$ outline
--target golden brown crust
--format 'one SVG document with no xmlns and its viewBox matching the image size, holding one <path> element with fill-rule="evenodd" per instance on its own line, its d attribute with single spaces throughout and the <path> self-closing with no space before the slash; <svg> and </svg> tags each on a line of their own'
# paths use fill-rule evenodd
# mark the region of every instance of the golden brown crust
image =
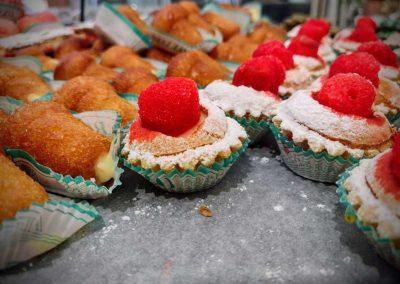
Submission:
<svg viewBox="0 0 400 284">
<path fill-rule="evenodd" d="M 28 68 L 18 67 L 4 63 L 0 63 L 0 96 L 9 96 L 14 98 L 26 101 L 30 101 L 30 96 L 34 94 L 39 96 L 51 91 L 50 87 L 47 84 L 41 77 L 29 69 Z"/>
<path fill-rule="evenodd" d="M 139 67 L 135 68 L 128 68 L 123 72 L 117 75 L 113 83 L 114 88 L 120 93 L 126 93 L 139 94 L 145 89 L 152 84 L 158 81 L 157 77 L 151 72 L 147 69 Z"/>
<path fill-rule="evenodd" d="M 188 12 L 185 8 L 178 4 L 170 4 L 168 5 L 167 5 L 156 13 L 154 17 L 152 25 L 153 25 L 153 27 L 161 31 L 168 32 L 170 31 L 172 27 L 175 23 L 176 22 L 182 19 L 184 19 L 188 16 Z"/>
<path fill-rule="evenodd" d="M 86 68 L 82 74 L 82 75 L 86 76 L 95 77 L 104 80 L 108 82 L 111 82 L 117 77 L 118 73 L 110 68 L 102 66 L 96 63 L 92 63 Z"/>
<path fill-rule="evenodd" d="M 118 96 L 113 87 L 105 81 L 94 77 L 84 76 L 78 76 L 66 82 L 61 89 L 56 92 L 53 97 L 52 100 L 63 105 L 67 108 L 74 111 L 79 112 L 99 110 L 115 110 L 121 115 L 123 123 L 135 119 L 137 115 L 137 111 L 135 107 L 127 101 Z"/>
<path fill-rule="evenodd" d="M 179 5 L 186 10 L 188 14 L 199 14 L 200 12 L 200 10 L 198 6 L 195 2 L 191 1 L 181 1 L 180 0 Z"/>
<path fill-rule="evenodd" d="M 62 57 L 54 71 L 54 80 L 68 80 L 77 76 L 81 75 L 85 71 L 87 67 L 95 62 L 95 58 L 87 52 L 82 52 L 76 51 L 78 52 L 73 52 L 69 54 Z"/>
<path fill-rule="evenodd" d="M 235 35 L 227 41 L 222 43 L 218 45 L 212 50 L 211 55 L 215 58 L 219 60 L 231 61 L 241 63 L 250 58 L 251 58 L 252 54 L 257 47 L 257 45 L 249 40 L 246 36 L 240 35 Z"/>
<path fill-rule="evenodd" d="M 187 19 L 189 22 L 198 28 L 200 28 L 210 33 L 210 34 L 214 34 L 215 30 L 215 28 L 201 17 L 200 15 L 196 14 L 190 14 Z"/>
<path fill-rule="evenodd" d="M 41 63 L 43 68 L 43 71 L 54 71 L 56 67 L 58 64 L 58 60 L 48 56 L 44 55 L 39 55 L 35 57 L 37 57 Z"/>
<path fill-rule="evenodd" d="M 213 26 L 214 26 L 220 30 L 223 36 L 224 40 L 226 40 L 239 33 L 240 32 L 240 28 L 238 24 L 214 12 L 210 11 L 208 11 L 202 15 L 202 18 L 207 22 Z"/>
<path fill-rule="evenodd" d="M 99 158 L 109 152 L 111 142 L 110 139 L 95 131 L 78 119 L 73 116 L 65 107 L 60 104 L 52 102 L 35 102 L 25 104 L 19 108 L 11 115 L 6 120 L 4 124 L 0 126 L 0 141 L 8 147 L 21 149 L 27 152 L 31 155 L 40 163 L 51 168 L 51 169 L 64 175 L 70 175 L 74 177 L 80 175 L 87 179 L 95 177 L 95 171 L 94 166 Z"/>
<path fill-rule="evenodd" d="M 197 50 L 193 51 L 181 53 L 172 58 L 168 66 L 166 77 L 185 77 L 193 79 L 197 83 L 202 86 L 205 86 L 215 80 L 222 79 L 226 79 L 229 74 L 229 70 L 224 66 L 213 59 L 206 54 L 201 51 Z"/>
<path fill-rule="evenodd" d="M 190 21 L 186 19 L 182 19 L 176 22 L 175 22 L 169 32 L 171 35 L 188 43 L 192 45 L 194 45 L 198 44 L 202 41 L 202 37 L 198 31 L 196 27 L 197 26 L 192 25 Z"/>
<path fill-rule="evenodd" d="M 149 49 L 146 54 L 146 57 L 164 62 L 169 63 L 171 59 L 174 55 L 168 52 L 155 47 Z"/>
<path fill-rule="evenodd" d="M 260 44 L 267 41 L 273 40 L 277 40 L 282 42 L 286 39 L 285 38 L 287 31 L 283 28 L 277 26 L 273 26 L 263 22 L 261 22 L 256 25 L 254 29 L 249 35 L 249 39 L 254 43 Z"/>
<path fill-rule="evenodd" d="M 0 153 L 0 165 L 1 163 L 0 172 L 0 224 L 5 219 L 15 217 L 17 210 L 26 209 L 34 202 L 40 203 L 41 204 L 48 200 L 48 195 L 43 187 L 32 179 L 24 172 L 17 167 L 13 162 Z"/>
<path fill-rule="evenodd" d="M 100 64 L 106 67 L 113 68 L 119 67 L 122 68 L 129 68 L 140 67 L 152 70 L 153 66 L 148 62 L 143 59 L 136 54 L 134 52 L 131 48 L 125 46 L 121 46 L 115 45 L 108 49 L 102 54 Z"/>
<path fill-rule="evenodd" d="M 77 52 L 82 51 L 89 47 L 83 38 L 73 35 L 63 40 L 56 50 L 55 53 L 55 58 L 61 59 L 62 57 L 70 54 L 74 52 Z"/>
<path fill-rule="evenodd" d="M 148 32 L 147 28 L 145 24 L 141 19 L 139 13 L 127 5 L 121 5 L 116 9 L 122 14 L 130 21 L 142 32 L 145 34 L 148 34 Z"/>
</svg>

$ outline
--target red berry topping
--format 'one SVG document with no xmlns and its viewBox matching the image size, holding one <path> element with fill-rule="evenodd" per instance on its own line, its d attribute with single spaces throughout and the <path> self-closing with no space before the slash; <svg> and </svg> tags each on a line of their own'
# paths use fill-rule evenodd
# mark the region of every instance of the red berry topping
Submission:
<svg viewBox="0 0 400 284">
<path fill-rule="evenodd" d="M 319 26 L 308 22 L 304 23 L 306 24 L 303 24 L 298 33 L 298 36 L 303 35 L 307 36 L 318 42 L 320 42 L 322 39 L 326 34 L 325 30 Z"/>
<path fill-rule="evenodd" d="M 319 42 L 318 42 L 307 36 L 303 35 L 300 35 L 293 38 L 292 39 L 288 47 L 288 49 L 296 55 L 300 55 L 310 57 L 319 58 L 318 54 Z"/>
<path fill-rule="evenodd" d="M 268 56 L 268 55 L 273 56 L 279 59 L 288 71 L 288 69 L 290 69 L 294 68 L 293 55 L 293 53 L 286 48 L 280 41 L 274 40 L 263 44 L 259 45 L 257 49 L 253 52 L 253 57 Z"/>
<path fill-rule="evenodd" d="M 359 18 L 358 19 L 356 23 L 356 27 L 366 26 L 372 28 L 375 32 L 376 28 L 376 24 L 375 21 L 371 18 L 367 16 L 363 16 Z"/>
<path fill-rule="evenodd" d="M 360 25 L 362 26 L 356 26 L 352 33 L 350 35 L 347 39 L 351 41 L 360 42 L 360 43 L 373 41 L 377 41 L 378 39 L 374 29 L 373 30 L 370 26 L 364 25 Z"/>
<path fill-rule="evenodd" d="M 379 80 L 378 73 L 380 69 L 380 65 L 378 61 L 371 55 L 367 53 L 363 52 L 355 52 L 347 55 L 345 54 L 339 56 L 332 64 L 329 71 L 329 78 L 339 73 L 356 73 L 367 79 L 371 81 L 376 88 L 379 84 Z"/>
<path fill-rule="evenodd" d="M 370 54 L 375 57 L 375 59 L 381 63 L 383 65 L 391 66 L 397 68 L 398 66 L 397 60 L 397 56 L 388 45 L 387 45 L 381 41 L 373 41 L 375 42 L 370 42 L 361 44 L 357 50 L 358 51 L 362 52 L 366 52 Z"/>
<path fill-rule="evenodd" d="M 142 126 L 150 130 L 161 132 L 167 135 L 173 136 L 177 136 L 185 132 L 197 124 L 200 118 L 200 108 L 198 91 L 196 84 L 193 80 L 186 78 L 181 78 L 171 77 L 159 82 L 153 84 L 140 93 L 138 102 L 139 108 L 139 113 Z"/>
<path fill-rule="evenodd" d="M 329 33 L 330 29 L 330 23 L 324 19 L 320 18 L 311 18 L 306 21 L 306 24 L 311 24 L 319 27 L 323 29 L 326 36 Z"/>
<path fill-rule="evenodd" d="M 394 135 L 394 143 L 392 153 L 392 158 L 391 165 L 392 173 L 396 176 L 399 181 L 400 179 L 400 134 L 398 133 Z"/>
<path fill-rule="evenodd" d="M 326 81 L 319 92 L 313 94 L 314 99 L 315 99 L 322 104 L 342 113 L 365 117 L 371 117 L 373 113 L 372 108 L 375 98 L 375 90 L 373 86 L 369 81 L 357 74 L 337 74 Z"/>
<path fill-rule="evenodd" d="M 238 86 L 245 85 L 243 86 L 251 87 L 256 90 L 261 91 L 270 92 L 274 94 L 278 93 L 279 86 L 284 82 L 285 78 L 285 69 L 281 61 L 275 57 L 269 56 L 258 57 L 252 58 L 246 61 L 238 68 L 234 74 L 233 81 L 232 80 L 233 85 Z"/>
</svg>

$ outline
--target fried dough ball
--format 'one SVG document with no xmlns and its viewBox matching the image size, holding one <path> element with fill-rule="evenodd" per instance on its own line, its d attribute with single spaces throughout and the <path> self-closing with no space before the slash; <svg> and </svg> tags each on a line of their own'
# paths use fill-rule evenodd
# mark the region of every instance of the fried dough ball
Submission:
<svg viewBox="0 0 400 284">
<path fill-rule="evenodd" d="M 118 73 L 112 69 L 107 67 L 105 67 L 96 63 L 91 63 L 85 70 L 81 75 L 95 77 L 104 80 L 108 82 L 112 81 L 117 77 Z"/>
<path fill-rule="evenodd" d="M 121 116 L 124 124 L 128 121 L 135 119 L 137 115 L 137 110 L 134 105 L 123 99 L 117 94 L 112 86 L 103 80 L 94 77 L 84 76 L 78 76 L 66 82 L 53 96 L 52 101 L 62 104 L 67 108 L 74 111 L 79 112 L 99 110 L 113 110 L 118 112 Z"/>
<path fill-rule="evenodd" d="M 51 89 L 45 81 L 45 80 L 31 70 L 27 68 L 14 66 L 6 63 L 0 63 L 0 96 L 9 96 L 20 100 L 27 101 L 31 101 L 40 97 L 51 91 Z"/>
<path fill-rule="evenodd" d="M 215 31 L 213 26 L 208 23 L 198 14 L 190 14 L 187 19 L 188 19 L 188 21 L 197 27 L 202 29 L 212 34 L 214 34 Z"/>
<path fill-rule="evenodd" d="M 44 55 L 39 55 L 35 57 L 37 57 L 41 63 L 43 68 L 43 71 L 54 71 L 59 62 L 58 60 L 48 56 Z"/>
<path fill-rule="evenodd" d="M 200 12 L 200 10 L 198 6 L 195 2 L 191 1 L 181 1 L 180 0 L 179 5 L 186 10 L 188 14 L 199 14 Z"/>
<path fill-rule="evenodd" d="M 212 50 L 211 55 L 215 58 L 219 60 L 230 61 L 241 63 L 250 58 L 251 58 L 252 54 L 258 45 L 250 41 L 250 39 L 245 36 L 241 35 L 235 35 L 226 42 L 224 42 L 218 45 Z"/>
<path fill-rule="evenodd" d="M 0 223 L 2 223 L 4 219 L 11 218 L 15 216 L 18 210 L 29 208 L 32 203 L 36 202 L 41 204 L 48 200 L 48 195 L 43 187 L 32 179 L 26 173 L 21 170 L 11 161 L 2 154 L 0 152 L 0 165 L 1 163 L 0 172 Z"/>
<path fill-rule="evenodd" d="M 134 52 L 131 48 L 124 46 L 115 45 L 108 49 L 102 54 L 100 64 L 106 67 L 113 68 L 119 67 L 122 68 L 129 68 L 140 67 L 145 68 L 149 70 L 153 70 L 153 66 L 148 62 L 143 59 L 136 54 Z"/>
<path fill-rule="evenodd" d="M 133 9 L 128 5 L 121 5 L 116 9 L 122 14 L 130 21 L 142 32 L 145 34 L 148 34 L 148 31 L 146 26 L 142 19 L 140 17 L 139 13 Z"/>
<path fill-rule="evenodd" d="M 240 26 L 236 23 L 214 12 L 210 11 L 208 11 L 202 15 L 202 17 L 205 21 L 213 26 L 214 26 L 220 30 L 222 35 L 223 35 L 224 40 L 226 40 L 239 33 L 240 31 Z"/>
<path fill-rule="evenodd" d="M 172 27 L 169 32 L 171 35 L 188 43 L 192 45 L 198 44 L 202 41 L 202 37 L 196 27 L 196 26 L 192 25 L 189 20 L 185 19 L 184 19 L 177 21 Z"/>
<path fill-rule="evenodd" d="M 62 41 L 60 45 L 58 47 L 55 52 L 55 58 L 61 59 L 62 57 L 70 54 L 75 52 L 82 51 L 89 48 L 91 46 L 82 38 L 74 35 L 69 37 Z"/>
<path fill-rule="evenodd" d="M 267 41 L 276 40 L 283 42 L 285 39 L 287 31 L 285 29 L 278 26 L 273 26 L 263 22 L 257 23 L 254 29 L 249 35 L 250 40 L 254 43 L 260 44 Z"/>
<path fill-rule="evenodd" d="M 229 71 L 227 68 L 216 61 L 203 52 L 196 50 L 197 51 L 192 51 L 181 53 L 172 58 L 172 59 L 168 66 L 166 77 L 185 77 L 193 79 L 195 82 L 201 86 L 205 86 L 215 80 L 221 79 L 225 79 L 229 76 Z"/>
<path fill-rule="evenodd" d="M 158 81 L 157 77 L 151 72 L 143 68 L 138 67 L 136 68 L 129 68 L 124 71 L 117 76 L 113 83 L 114 88 L 120 93 L 127 93 L 140 94 L 142 90 L 143 90 L 152 84 Z"/>
<path fill-rule="evenodd" d="M 54 80 L 68 80 L 77 76 L 81 75 L 86 69 L 90 65 L 95 62 L 95 58 L 87 52 L 73 52 L 62 57 L 54 72 Z"/>
<path fill-rule="evenodd" d="M 104 166 L 111 158 L 109 152 L 111 142 L 109 138 L 102 135 L 91 128 L 80 120 L 74 117 L 65 107 L 60 104 L 52 102 L 34 102 L 25 104 L 19 108 L 11 115 L 7 118 L 5 122 L 0 128 L 0 141 L 5 145 L 11 148 L 21 149 L 27 152 L 31 155 L 40 163 L 63 175 L 82 176 L 86 179 L 95 178 L 97 183 L 102 183 L 112 178 L 115 170 L 111 167 L 106 171 Z"/>
<path fill-rule="evenodd" d="M 178 4 L 170 4 L 168 5 L 167 5 L 156 13 L 154 17 L 152 25 L 153 25 L 153 27 L 157 29 L 165 32 L 169 32 L 174 24 L 178 21 L 187 17 L 189 13 L 188 12 L 184 7 Z"/>
<path fill-rule="evenodd" d="M 156 60 L 161 61 L 168 63 L 174 55 L 168 52 L 158 48 L 154 47 L 150 49 L 149 49 L 146 54 L 146 57 Z"/>
</svg>

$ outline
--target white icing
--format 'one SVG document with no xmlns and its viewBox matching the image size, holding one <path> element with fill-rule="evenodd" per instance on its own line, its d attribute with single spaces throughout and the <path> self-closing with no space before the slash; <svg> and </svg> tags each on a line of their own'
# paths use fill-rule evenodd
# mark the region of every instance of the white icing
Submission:
<svg viewBox="0 0 400 284">
<path fill-rule="evenodd" d="M 206 98 L 204 96 L 200 96 L 200 104 L 207 110 L 208 114 L 207 118 L 210 123 L 204 126 L 208 128 L 209 131 L 221 131 L 220 126 L 213 130 L 213 125 L 223 125 L 226 123 L 226 129 L 225 134 L 222 138 L 211 144 L 187 150 L 178 154 L 173 155 L 155 156 L 151 153 L 146 151 L 140 150 L 140 144 L 146 142 L 139 142 L 135 141 L 129 142 L 129 135 L 126 136 L 125 141 L 125 145 L 122 151 L 123 154 L 128 154 L 128 161 L 132 163 L 136 161 L 142 161 L 142 167 L 151 168 L 158 165 L 162 169 L 171 169 L 178 165 L 183 168 L 188 169 L 195 169 L 198 164 L 200 163 L 206 166 L 210 166 L 214 162 L 216 157 L 222 152 L 230 152 L 231 147 L 243 145 L 239 138 L 246 138 L 247 135 L 244 129 L 235 120 L 225 116 L 222 110 L 213 104 Z M 210 122 L 214 120 L 214 124 Z"/>
<path fill-rule="evenodd" d="M 336 56 L 331 44 L 331 40 L 330 40 L 326 42 L 324 42 L 323 41 L 318 50 L 318 55 L 322 58 L 327 62 L 331 62 L 335 60 Z"/>
<path fill-rule="evenodd" d="M 396 33 L 392 33 L 385 41 L 386 44 L 393 46 L 400 46 L 400 33 L 398 32 L 394 32 Z"/>
<path fill-rule="evenodd" d="M 278 107 L 278 113 L 273 119 L 274 122 L 280 122 L 280 129 L 292 132 L 292 138 L 295 143 L 301 143 L 307 141 L 311 150 L 317 153 L 326 150 L 330 156 L 339 156 L 347 152 L 355 158 L 362 158 L 364 154 L 364 149 L 352 148 L 337 141 L 330 140 L 319 134 L 319 132 L 333 138 L 350 141 L 357 140 L 362 136 L 368 139 L 367 133 L 372 131 L 366 119 L 356 119 L 349 115 L 339 115 L 329 108 L 322 105 L 312 98 L 309 91 L 298 91 L 287 100 L 283 101 Z"/>
<path fill-rule="evenodd" d="M 380 236 L 395 239 L 400 238 L 400 219 L 387 207 L 385 203 L 375 197 L 371 191 L 366 181 L 366 170 L 370 162 L 371 163 L 375 163 L 385 152 L 372 159 L 361 160 L 359 166 L 353 169 L 350 173 L 350 175 L 345 182 L 345 188 L 349 191 L 348 200 L 354 206 L 358 206 L 357 215 L 360 220 L 367 223 L 377 224 L 377 231 Z"/>
<path fill-rule="evenodd" d="M 381 104 L 375 104 L 373 107 L 374 112 L 378 112 L 383 114 L 386 115 L 390 114 L 391 113 L 395 113 L 397 112 L 396 109 L 393 109 L 389 107 L 385 104 L 383 103 L 379 103 Z"/>
<path fill-rule="evenodd" d="M 347 40 L 347 37 L 352 33 L 352 29 L 345 29 L 341 31 L 335 36 L 335 37 L 333 41 L 333 48 L 341 52 L 353 51 L 357 49 L 360 45 L 360 43 L 358 42 L 351 41 Z"/>
<path fill-rule="evenodd" d="M 297 66 L 297 67 L 286 71 L 286 76 L 283 85 L 279 86 L 279 93 L 283 95 L 288 94 L 292 94 L 300 89 L 306 89 L 311 81 L 312 81 L 312 76 L 313 74 L 307 69 L 301 66 Z"/>
<path fill-rule="evenodd" d="M 37 32 L 21 33 L 7 37 L 1 38 L 0 41 L 0 46 L 9 49 L 19 48 L 36 44 L 58 37 L 63 36 L 67 36 L 73 34 L 73 29 L 64 27 L 66 28 L 53 29 L 49 30 L 45 30 Z"/>
<path fill-rule="evenodd" d="M 322 68 L 323 66 L 323 65 L 320 60 L 316 59 L 316 58 L 298 55 L 294 55 L 293 58 L 295 66 L 300 66 L 308 69 L 313 71 L 316 69 Z"/>
<path fill-rule="evenodd" d="M 242 117 L 248 114 L 256 118 L 262 115 L 269 116 L 274 115 L 279 101 L 273 94 L 268 94 L 255 90 L 252 88 L 244 86 L 235 86 L 225 81 L 217 80 L 208 85 L 204 90 L 200 91 L 200 95 L 206 96 L 210 100 L 219 107 L 226 112 L 233 111 L 237 116 Z"/>
<path fill-rule="evenodd" d="M 379 73 L 379 77 L 383 77 L 387 78 L 391 80 L 395 80 L 399 78 L 399 74 L 400 74 L 399 68 L 397 68 L 390 66 L 381 65 L 381 67 Z"/>
<path fill-rule="evenodd" d="M 290 30 L 287 34 L 287 37 L 292 38 L 297 36 L 300 29 L 301 29 L 302 25 L 298 25 L 296 26 Z"/>
<path fill-rule="evenodd" d="M 319 78 L 318 78 L 312 82 L 309 88 L 307 89 L 311 92 L 318 92 L 322 87 L 322 81 L 320 76 Z"/>
</svg>

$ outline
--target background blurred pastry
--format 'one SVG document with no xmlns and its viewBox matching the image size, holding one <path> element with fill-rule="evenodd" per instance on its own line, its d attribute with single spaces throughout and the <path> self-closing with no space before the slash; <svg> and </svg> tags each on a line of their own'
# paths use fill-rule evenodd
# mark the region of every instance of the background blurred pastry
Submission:
<svg viewBox="0 0 400 284">
<path fill-rule="evenodd" d="M 146 57 L 157 60 L 162 61 L 168 63 L 174 55 L 168 52 L 158 48 L 154 47 L 153 47 L 149 49 L 146 54 Z"/>
<path fill-rule="evenodd" d="M 255 26 L 253 30 L 248 36 L 252 42 L 257 43 L 255 44 L 260 44 L 267 41 L 273 40 L 277 40 L 283 42 L 285 39 L 287 31 L 283 28 L 278 26 L 274 26 L 266 23 L 264 22 L 260 22 L 255 25 Z"/>
<path fill-rule="evenodd" d="M 82 52 L 77 51 L 64 55 L 59 62 L 54 72 L 54 80 L 68 80 L 75 77 L 81 75 L 85 71 L 87 67 L 95 62 L 95 57 L 87 52 Z"/>
<path fill-rule="evenodd" d="M 250 58 L 252 54 L 258 45 L 254 43 L 247 37 L 243 35 L 238 34 L 229 39 L 229 40 L 218 45 L 211 51 L 211 56 L 219 60 L 230 61 L 241 63 Z"/>
<path fill-rule="evenodd" d="M 219 29 L 223 36 L 224 40 L 226 40 L 230 38 L 234 35 L 239 33 L 240 31 L 240 26 L 236 23 L 216 13 L 211 11 L 208 11 L 202 15 L 202 18 L 207 22 L 218 29 Z"/>
<path fill-rule="evenodd" d="M 122 93 L 140 94 L 143 90 L 152 84 L 158 81 L 157 77 L 151 72 L 147 69 L 139 67 L 134 68 L 129 68 L 125 69 L 122 73 L 118 74 L 113 82 L 113 85 L 117 92 Z"/>
<path fill-rule="evenodd" d="M 140 17 L 139 13 L 133 9 L 128 5 L 121 5 L 117 7 L 117 10 L 122 14 L 138 28 L 142 33 L 147 34 L 148 34 L 148 31 L 146 26 L 142 19 Z"/>
<path fill-rule="evenodd" d="M 106 50 L 101 56 L 100 64 L 106 67 L 113 68 L 119 67 L 124 68 L 140 67 L 145 68 L 149 70 L 153 70 L 153 66 L 148 62 L 135 53 L 131 48 L 124 46 L 115 45 Z"/>
</svg>

